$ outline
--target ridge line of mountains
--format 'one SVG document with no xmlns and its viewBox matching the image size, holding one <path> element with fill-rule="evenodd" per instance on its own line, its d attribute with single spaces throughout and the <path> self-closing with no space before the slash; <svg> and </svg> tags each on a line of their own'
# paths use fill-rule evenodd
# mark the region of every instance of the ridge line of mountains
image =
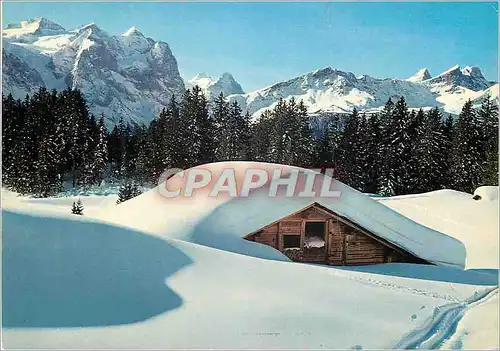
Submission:
<svg viewBox="0 0 500 351">
<path fill-rule="evenodd" d="M 22 99 L 27 94 L 33 94 L 41 86 L 51 89 L 61 90 L 68 86 L 82 90 L 88 102 L 91 112 L 97 115 L 104 114 L 109 125 L 115 124 L 121 116 L 127 121 L 146 123 L 152 120 L 160 109 L 167 105 L 173 94 L 180 96 L 186 89 L 198 84 L 210 99 L 223 93 L 229 101 L 237 101 L 243 110 L 248 110 L 255 118 L 264 110 L 274 106 L 280 98 L 303 100 L 311 115 L 321 115 L 327 113 L 348 113 L 354 108 L 368 113 L 379 111 L 389 98 L 405 97 L 410 108 L 425 108 L 440 107 L 444 112 L 457 115 L 466 101 L 470 99 L 478 106 L 487 95 L 498 101 L 499 84 L 485 79 L 478 67 L 461 67 L 457 65 L 434 77 L 424 67 L 407 79 L 377 78 L 366 75 L 356 76 L 352 73 L 327 67 L 292 78 L 252 92 L 244 92 L 241 86 L 229 72 L 214 80 L 204 72 L 186 82 L 180 75 L 176 59 L 167 43 L 146 37 L 134 26 L 120 35 L 111 34 L 92 23 L 70 30 L 44 18 L 39 18 L 8 25 L 2 30 L 3 80 L 3 92 Z"/>
</svg>

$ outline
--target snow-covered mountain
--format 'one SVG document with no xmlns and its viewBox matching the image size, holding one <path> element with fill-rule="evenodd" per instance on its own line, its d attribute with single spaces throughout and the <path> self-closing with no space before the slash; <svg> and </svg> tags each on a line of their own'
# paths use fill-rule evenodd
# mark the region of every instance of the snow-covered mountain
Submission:
<svg viewBox="0 0 500 351">
<path fill-rule="evenodd" d="M 46 19 L 41 18 L 8 25 L 3 30 L 3 88 L 5 93 L 12 93 L 17 99 L 33 93 L 41 86 L 58 90 L 70 86 L 82 89 L 93 112 L 98 115 L 104 113 L 110 125 L 121 117 L 129 121 L 148 122 L 155 116 L 157 110 L 166 106 L 173 93 L 180 97 L 185 87 L 200 86 L 209 98 L 214 98 L 222 92 L 231 101 L 237 100 L 242 108 L 257 117 L 264 110 L 273 107 L 280 98 L 303 100 L 311 115 L 332 112 L 348 112 L 355 108 L 368 112 L 380 110 L 389 98 L 397 99 L 403 95 L 411 108 L 428 108 L 437 106 L 449 113 L 458 114 L 466 101 L 471 98 L 477 106 L 488 93 L 498 100 L 499 87 L 497 83 L 486 80 L 478 67 L 466 67 L 462 69 L 457 65 L 434 77 L 424 68 L 408 79 L 377 78 L 366 75 L 356 76 L 352 73 L 328 67 L 301 75 L 265 88 L 246 93 L 229 72 L 215 79 L 202 72 L 185 83 L 179 73 L 176 60 L 167 43 L 147 38 L 134 27 L 119 35 L 111 35 L 92 23 L 73 30 L 66 30 L 61 26 Z"/>
<path fill-rule="evenodd" d="M 481 72 L 479 68 L 467 66 L 462 69 L 457 64 L 451 68 L 440 74 L 435 77 L 422 81 L 421 84 L 426 86 L 436 95 L 436 99 L 444 108 L 448 112 L 456 114 L 460 113 L 461 108 L 466 101 L 470 99 L 478 106 L 487 94 L 498 100 L 499 84 L 487 81 Z"/>
<path fill-rule="evenodd" d="M 454 114 L 458 114 L 464 104 L 469 98 L 479 103 L 486 94 L 491 94 L 494 98 L 498 98 L 498 83 L 486 81 L 478 67 L 465 67 L 462 71 L 458 65 L 433 78 L 427 69 L 422 69 L 410 78 L 405 80 L 390 78 L 375 78 L 368 75 L 364 75 L 357 77 L 352 73 L 339 70 L 328 67 L 296 77 L 250 93 L 233 95 L 228 99 L 238 101 L 242 107 L 248 109 L 253 116 L 258 116 L 263 110 L 273 107 L 280 98 L 289 99 L 293 97 L 297 100 L 302 99 L 311 114 L 319 114 L 327 112 L 348 112 L 355 108 L 366 111 L 375 111 L 380 110 L 389 98 L 397 99 L 403 95 L 411 108 L 420 108 L 441 107 L 444 111 Z"/>
<path fill-rule="evenodd" d="M 217 79 L 214 79 L 205 73 L 198 73 L 194 78 L 186 82 L 186 87 L 190 88 L 196 85 L 200 87 L 209 98 L 216 98 L 221 92 L 226 96 L 237 94 L 245 94 L 241 86 L 234 78 L 231 74 L 226 72 L 222 76 Z"/>
<path fill-rule="evenodd" d="M 3 42 L 3 88 L 5 93 L 12 93 L 16 98 L 21 98 L 38 90 L 39 86 L 60 90 L 68 86 L 81 89 L 86 97 L 92 112 L 96 114 L 103 113 L 110 123 L 122 117 L 127 120 L 144 122 L 153 119 L 156 110 L 166 105 L 173 94 L 181 95 L 184 89 L 184 83 L 179 73 L 176 60 L 167 43 L 147 38 L 135 28 L 131 28 L 121 35 L 112 35 L 92 23 L 73 30 L 66 30 L 61 26 L 46 19 L 41 18 L 8 25 L 2 32 Z"/>
</svg>

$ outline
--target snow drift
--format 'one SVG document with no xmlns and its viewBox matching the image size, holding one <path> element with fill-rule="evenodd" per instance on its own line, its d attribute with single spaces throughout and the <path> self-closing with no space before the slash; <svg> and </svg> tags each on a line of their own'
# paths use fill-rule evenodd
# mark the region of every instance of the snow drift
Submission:
<svg viewBox="0 0 500 351">
<path fill-rule="evenodd" d="M 4 229 L 3 242 L 3 326 L 8 327 L 74 327 L 116 325 L 137 322 L 179 307 L 183 300 L 163 282 L 166 278 L 193 262 L 181 251 L 163 240 L 134 231 L 86 220 L 79 216 L 53 217 L 41 217 L 3 210 L 2 223 Z"/>
<path fill-rule="evenodd" d="M 473 195 L 452 190 L 441 190 L 422 194 L 398 196 L 386 198 L 377 198 L 376 200 L 407 217 L 430 228 L 447 234 L 462 242 L 467 249 L 466 268 L 499 269 L 499 238 L 498 233 L 499 225 L 498 199 L 494 198 L 498 191 L 498 187 L 479 187 L 475 193 L 481 195 L 481 200 L 474 200 Z"/>
<path fill-rule="evenodd" d="M 271 175 L 274 169 L 280 169 L 282 178 L 289 176 L 292 170 L 301 170 L 300 168 L 275 164 L 251 162 L 222 162 L 195 167 L 208 170 L 212 175 L 212 181 L 206 187 L 196 190 L 192 197 L 183 197 L 167 198 L 162 196 L 158 187 L 96 216 L 105 220 L 164 237 L 175 238 L 219 249 L 252 256 L 278 260 L 289 260 L 283 254 L 267 246 L 242 240 L 245 235 L 316 202 L 345 217 L 384 239 L 430 262 L 437 264 L 464 267 L 466 256 L 465 248 L 461 242 L 447 235 L 421 225 L 394 211 L 361 193 L 336 180 L 332 182 L 331 189 L 341 191 L 341 198 L 307 197 L 285 197 L 284 187 L 278 187 L 278 197 L 272 198 L 268 197 L 269 183 L 251 193 L 248 198 L 208 197 L 209 192 L 223 170 L 229 168 L 235 171 L 237 185 L 240 190 L 245 171 L 250 168 L 263 169 Z M 184 188 L 184 179 L 178 174 L 158 186 L 172 189 Z M 304 189 L 305 179 L 304 173 L 300 173 L 295 191 L 295 196 Z M 317 174 L 314 189 L 318 190 L 322 185 L 325 175 Z"/>
<path fill-rule="evenodd" d="M 73 215 L 41 215 L 33 208 L 28 211 L 3 210 L 3 346 L 7 348 L 86 349 L 138 348 L 143 349 L 321 349 L 386 349 L 405 342 L 408 331 L 428 325 L 444 340 L 448 335 L 441 333 L 441 324 L 433 318 L 443 307 L 460 304 L 476 294 L 482 296 L 493 287 L 462 284 L 478 282 L 473 273 L 445 267 L 418 265 L 394 265 L 395 274 L 385 275 L 383 267 L 391 268 L 392 264 L 381 265 L 378 274 L 351 271 L 347 269 L 258 259 L 168 238 L 164 239 Z M 434 280 L 399 278 L 397 272 L 406 271 L 411 276 L 432 276 Z M 496 342 L 490 338 L 486 344 L 494 346 Z"/>
</svg>

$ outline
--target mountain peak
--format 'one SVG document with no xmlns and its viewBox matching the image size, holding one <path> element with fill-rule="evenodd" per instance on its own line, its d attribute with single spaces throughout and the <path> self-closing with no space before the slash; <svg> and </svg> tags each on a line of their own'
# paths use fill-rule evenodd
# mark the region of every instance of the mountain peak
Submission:
<svg viewBox="0 0 500 351">
<path fill-rule="evenodd" d="M 196 85 L 200 87 L 205 93 L 209 97 L 217 96 L 222 93 L 226 96 L 237 94 L 243 94 L 244 92 L 241 86 L 234 78 L 231 73 L 227 72 L 223 73 L 219 78 L 215 80 L 206 73 L 202 72 L 195 76 L 195 77 L 188 81 L 189 85 L 193 86 Z"/>
<path fill-rule="evenodd" d="M 460 66 L 457 64 L 452 67 L 446 70 L 437 76 L 435 77 L 437 77 L 450 74 L 450 73 L 460 71 Z"/>
<path fill-rule="evenodd" d="M 16 36 L 30 34 L 55 33 L 63 32 L 66 30 L 62 26 L 43 17 L 38 17 L 38 18 L 26 20 L 19 23 L 13 23 L 7 24 L 3 33 L 4 36 Z"/>
<path fill-rule="evenodd" d="M 475 67 L 467 66 L 461 69 L 459 65 L 455 65 L 442 73 L 426 82 L 431 85 L 438 84 L 432 89 L 435 91 L 441 89 L 447 89 L 447 91 L 452 91 L 461 87 L 474 91 L 479 91 L 484 90 L 490 87 L 492 83 L 487 81 L 482 74 L 479 68 Z"/>
<path fill-rule="evenodd" d="M 480 78 L 484 79 L 484 75 L 483 77 L 481 70 L 477 67 L 473 66 L 466 66 L 461 70 L 462 74 L 467 75 L 473 77 Z"/>
<path fill-rule="evenodd" d="M 133 26 L 130 28 L 121 35 L 125 36 L 139 36 L 143 37 L 144 35 L 134 26 Z"/>
<path fill-rule="evenodd" d="M 190 80 L 194 81 L 192 80 L 207 79 L 211 79 L 211 78 L 206 72 L 203 72 L 199 73 L 194 77 Z"/>
<path fill-rule="evenodd" d="M 423 68 L 418 71 L 412 76 L 407 79 L 407 81 L 412 82 L 420 82 L 429 79 L 433 78 L 427 68 Z"/>
<path fill-rule="evenodd" d="M 224 72 L 221 77 L 221 79 L 229 79 L 234 80 L 234 78 L 231 73 L 227 72 Z"/>
<path fill-rule="evenodd" d="M 220 93 L 221 92 L 225 95 L 239 94 L 243 94 L 244 92 L 241 86 L 234 78 L 229 72 L 224 72 L 221 77 L 214 82 L 210 84 L 212 93 L 216 92 Z"/>
<path fill-rule="evenodd" d="M 101 29 L 93 22 L 87 24 L 80 26 L 82 27 L 77 28 L 77 31 L 80 32 L 84 31 L 89 29 L 93 31 L 101 31 Z"/>
<path fill-rule="evenodd" d="M 39 29 L 61 30 L 65 30 L 62 26 L 58 24 L 43 17 L 38 17 L 40 18 L 33 19 L 28 21 L 28 23 L 37 23 Z"/>
<path fill-rule="evenodd" d="M 327 66 L 321 69 L 315 70 L 317 71 L 312 72 L 313 75 L 324 74 L 330 74 L 335 72 L 335 71 L 331 66 Z"/>
</svg>

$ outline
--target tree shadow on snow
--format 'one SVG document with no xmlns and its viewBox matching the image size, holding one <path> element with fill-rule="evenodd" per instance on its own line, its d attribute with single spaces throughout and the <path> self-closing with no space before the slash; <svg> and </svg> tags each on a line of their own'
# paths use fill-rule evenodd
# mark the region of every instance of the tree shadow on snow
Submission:
<svg viewBox="0 0 500 351">
<path fill-rule="evenodd" d="M 138 232 L 96 222 L 56 218 L 44 218 L 7 211 L 3 211 L 3 303 L 2 314 L 4 327 L 76 327 L 117 325 L 141 321 L 181 306 L 183 299 L 167 286 L 165 280 L 179 270 L 193 262 L 189 257 L 166 241 Z"/>
<path fill-rule="evenodd" d="M 412 264 L 402 263 L 388 263 L 368 266 L 356 266 L 334 267 L 341 269 L 392 276 L 426 280 L 465 284 L 478 285 L 490 285 L 488 286 L 498 285 L 498 269 L 475 269 L 463 270 L 456 268 L 431 265 Z"/>
</svg>

